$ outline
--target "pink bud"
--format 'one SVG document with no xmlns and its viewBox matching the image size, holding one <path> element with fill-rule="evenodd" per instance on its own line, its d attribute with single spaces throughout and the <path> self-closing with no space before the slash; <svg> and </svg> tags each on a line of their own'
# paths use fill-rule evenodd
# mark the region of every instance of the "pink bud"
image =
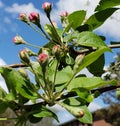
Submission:
<svg viewBox="0 0 120 126">
<path fill-rule="evenodd" d="M 25 44 L 26 43 L 22 37 L 17 35 L 17 37 L 16 35 L 13 39 L 13 42 L 18 45 L 19 44 Z"/>
<path fill-rule="evenodd" d="M 39 18 L 39 14 L 35 12 L 31 12 L 29 16 L 29 20 L 32 22 L 36 22 Z"/>
<path fill-rule="evenodd" d="M 42 7 L 46 13 L 47 15 L 48 17 L 52 8 L 52 4 L 48 2 L 45 2 L 42 6 Z"/>
<path fill-rule="evenodd" d="M 20 58 L 22 61 L 23 62 L 29 64 L 30 62 L 29 56 L 27 50 L 25 48 L 23 51 L 22 49 L 19 53 Z"/>
<path fill-rule="evenodd" d="M 44 64 L 48 61 L 49 56 L 47 54 L 43 53 L 41 53 L 38 57 L 38 61 L 41 62 L 39 63 L 43 65 Z"/>
<path fill-rule="evenodd" d="M 29 21 L 26 14 L 24 13 L 20 13 L 19 19 L 24 22 L 28 24 L 29 24 Z"/>
<path fill-rule="evenodd" d="M 60 49 L 60 45 L 54 45 L 53 48 L 53 52 L 54 54 L 58 52 Z"/>
<path fill-rule="evenodd" d="M 61 13 L 61 17 L 67 17 L 68 16 L 68 12 L 66 11 Z"/>
</svg>

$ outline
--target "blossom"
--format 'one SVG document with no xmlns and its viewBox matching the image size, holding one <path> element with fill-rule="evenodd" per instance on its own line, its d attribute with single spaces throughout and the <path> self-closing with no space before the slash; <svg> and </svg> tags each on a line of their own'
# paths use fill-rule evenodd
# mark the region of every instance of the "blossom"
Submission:
<svg viewBox="0 0 120 126">
<path fill-rule="evenodd" d="M 45 53 L 41 53 L 40 55 L 39 53 L 38 60 L 40 63 L 42 65 L 46 63 L 47 63 L 47 62 L 49 58 L 49 56 Z"/>
<path fill-rule="evenodd" d="M 54 45 L 52 50 L 53 54 L 59 53 L 60 51 L 60 45 Z"/>
<path fill-rule="evenodd" d="M 68 12 L 66 11 L 61 13 L 61 17 L 67 17 L 68 16 Z"/>
<path fill-rule="evenodd" d="M 20 13 L 19 18 L 20 20 L 28 24 L 29 24 L 29 21 L 26 14 L 24 13 Z"/>
<path fill-rule="evenodd" d="M 26 43 L 22 37 L 18 35 L 13 38 L 13 42 L 18 45 L 19 44 L 25 44 Z"/>
<path fill-rule="evenodd" d="M 39 14 L 35 12 L 31 12 L 29 16 L 29 20 L 32 22 L 37 22 L 39 19 Z"/>
<path fill-rule="evenodd" d="M 48 2 L 45 2 L 42 6 L 42 7 L 47 15 L 48 16 L 50 16 L 50 13 L 52 8 L 52 4 Z"/>
<path fill-rule="evenodd" d="M 28 55 L 28 50 L 26 49 L 24 49 L 20 51 L 19 54 L 20 58 L 22 61 L 23 62 L 29 64 L 30 62 L 29 53 Z"/>
</svg>

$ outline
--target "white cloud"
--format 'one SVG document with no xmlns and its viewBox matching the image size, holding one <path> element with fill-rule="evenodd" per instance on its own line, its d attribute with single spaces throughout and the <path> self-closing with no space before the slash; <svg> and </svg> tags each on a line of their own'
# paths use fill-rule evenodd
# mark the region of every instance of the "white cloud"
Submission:
<svg viewBox="0 0 120 126">
<path fill-rule="evenodd" d="M 0 74 L 0 87 L 2 87 L 7 93 L 8 91 L 8 90 L 6 86 L 6 84 L 2 76 Z M 2 66 L 6 65 L 6 64 L 4 60 L 0 58 L 0 66 Z"/>
<path fill-rule="evenodd" d="M 24 13 L 29 14 L 29 13 L 34 11 L 35 12 L 39 12 L 39 10 L 35 8 L 33 4 L 31 3 L 19 5 L 18 3 L 14 3 L 11 7 L 6 7 L 5 10 L 6 11 L 10 13 L 16 14 L 20 13 Z"/>
</svg>

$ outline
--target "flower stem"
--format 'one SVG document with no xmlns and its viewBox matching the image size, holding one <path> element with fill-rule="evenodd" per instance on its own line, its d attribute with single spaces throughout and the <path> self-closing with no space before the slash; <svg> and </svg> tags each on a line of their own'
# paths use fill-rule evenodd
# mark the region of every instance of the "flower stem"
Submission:
<svg viewBox="0 0 120 126">
<path fill-rule="evenodd" d="M 26 42 L 25 44 L 32 47 L 39 48 L 39 49 L 43 47 L 39 46 L 37 46 Z"/>
</svg>

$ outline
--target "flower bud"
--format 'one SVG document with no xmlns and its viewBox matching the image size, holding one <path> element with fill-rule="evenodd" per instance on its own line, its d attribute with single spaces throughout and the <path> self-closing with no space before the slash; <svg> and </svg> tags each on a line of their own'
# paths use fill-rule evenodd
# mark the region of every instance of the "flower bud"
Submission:
<svg viewBox="0 0 120 126">
<path fill-rule="evenodd" d="M 52 52 L 55 56 L 58 60 L 60 56 L 60 45 L 54 45 L 52 51 Z"/>
<path fill-rule="evenodd" d="M 35 12 L 31 12 L 29 16 L 29 17 L 30 22 L 32 22 L 37 25 L 39 26 L 40 25 L 40 21 L 39 14 Z"/>
<path fill-rule="evenodd" d="M 67 17 L 68 16 L 68 12 L 66 11 L 61 13 L 61 17 Z"/>
<path fill-rule="evenodd" d="M 20 20 L 28 24 L 29 24 L 29 21 L 26 14 L 24 13 L 20 13 L 19 20 Z"/>
<path fill-rule="evenodd" d="M 52 4 L 48 2 L 45 2 L 42 6 L 42 7 L 44 10 L 47 16 L 50 17 L 50 13 L 52 9 Z"/>
<path fill-rule="evenodd" d="M 27 79 L 28 80 L 30 80 L 28 75 L 26 71 L 24 70 L 26 69 L 20 68 L 19 67 L 18 71 L 22 76 L 23 77 Z"/>
<path fill-rule="evenodd" d="M 77 56 L 75 60 L 75 64 L 73 68 L 73 71 L 76 73 L 77 72 L 79 67 L 81 64 L 83 60 L 85 55 L 83 54 L 81 54 Z"/>
<path fill-rule="evenodd" d="M 43 53 L 41 53 L 40 55 L 39 53 L 38 60 L 39 62 L 42 66 L 47 64 L 48 62 L 49 56 L 47 54 Z"/>
<path fill-rule="evenodd" d="M 17 37 L 16 35 L 13 39 L 13 41 L 16 45 L 21 44 L 25 44 L 26 43 L 22 37 L 17 35 Z"/>
<path fill-rule="evenodd" d="M 26 64 L 26 63 L 29 64 L 30 63 L 30 59 L 28 53 L 26 49 L 22 50 L 19 52 L 20 59 L 22 60 L 22 62 Z"/>
</svg>

